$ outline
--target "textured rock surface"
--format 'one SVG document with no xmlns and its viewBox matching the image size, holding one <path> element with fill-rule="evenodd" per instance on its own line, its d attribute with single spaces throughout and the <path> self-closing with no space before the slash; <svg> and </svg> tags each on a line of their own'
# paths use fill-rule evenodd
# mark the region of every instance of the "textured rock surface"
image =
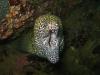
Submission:
<svg viewBox="0 0 100 75">
<path fill-rule="evenodd" d="M 33 18 L 35 17 L 32 17 L 33 15 L 34 10 L 33 9 L 32 4 L 28 1 L 23 2 L 25 1 L 18 2 L 20 1 L 18 0 L 9 0 L 9 6 L 9 8 L 7 3 L 8 1 L 1 1 L 1 9 L 0 14 L 0 18 L 2 18 L 2 20 L 0 22 L 0 40 L 2 40 L 16 38 L 17 34 L 21 34 L 19 33 L 22 32 L 26 27 L 30 27 L 26 25 L 26 22 L 30 22 L 29 23 L 33 22 Z M 9 13 L 4 13 L 8 11 L 6 10 L 9 9 L 8 12 Z M 4 4 L 5 2 L 5 6 L 3 5 L 2 4 Z"/>
</svg>

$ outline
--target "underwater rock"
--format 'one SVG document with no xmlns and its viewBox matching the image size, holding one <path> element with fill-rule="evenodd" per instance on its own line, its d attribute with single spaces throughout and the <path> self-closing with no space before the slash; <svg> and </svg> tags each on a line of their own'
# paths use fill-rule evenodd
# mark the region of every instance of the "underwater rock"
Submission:
<svg viewBox="0 0 100 75">
<path fill-rule="evenodd" d="M 17 5 L 15 4 L 20 0 L 9 0 L 10 5 L 8 11 L 8 13 L 4 16 L 6 17 L 2 18 L 2 20 L 0 22 L 0 40 L 2 40 L 16 38 L 16 35 L 19 34 L 20 36 L 20 32 L 22 32 L 25 28 L 26 27 L 30 27 L 26 25 L 28 24 L 25 23 L 29 22 L 29 23 L 33 22 L 33 18 L 35 17 L 32 17 L 34 12 L 34 10 L 31 3 L 28 1 L 27 0 L 26 5 L 21 2 Z M 0 16 L 0 20 L 1 18 L 1 14 L 3 14 L 1 12 L 3 12 L 3 8 L 4 9 L 3 7 L 2 10 L 0 12 L 1 13 Z M 3 5 L 1 6 L 5 7 Z M 14 4 L 16 5 L 13 5 Z M 5 9 L 4 11 L 5 12 Z"/>
</svg>

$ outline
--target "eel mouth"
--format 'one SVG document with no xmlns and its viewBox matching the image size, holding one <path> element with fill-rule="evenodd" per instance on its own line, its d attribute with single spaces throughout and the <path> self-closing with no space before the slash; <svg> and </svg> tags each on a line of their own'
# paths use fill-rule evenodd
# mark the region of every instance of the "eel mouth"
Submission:
<svg viewBox="0 0 100 75">
<path fill-rule="evenodd" d="M 49 49 L 51 48 L 52 50 L 56 48 L 57 46 L 58 48 L 59 42 L 58 43 L 59 39 L 58 38 L 60 37 L 57 37 L 57 32 L 56 31 L 58 30 L 52 29 L 54 30 L 49 30 L 48 34 L 44 37 L 42 38 L 46 40 L 43 40 L 43 44 Z"/>
<path fill-rule="evenodd" d="M 49 36 L 50 34 L 49 38 L 48 43 L 51 48 L 51 42 L 50 44 L 52 37 L 51 36 L 54 31 L 55 30 L 49 30 Z"/>
<path fill-rule="evenodd" d="M 53 43 L 53 39 L 55 41 L 56 38 L 57 40 L 57 35 L 58 31 L 57 33 L 58 29 L 58 26 L 55 25 L 59 25 L 57 23 L 53 22 L 49 24 L 48 25 L 48 29 L 49 29 L 48 33 L 49 37 L 48 35 L 49 39 L 48 40 L 48 45 L 51 47 Z"/>
<path fill-rule="evenodd" d="M 54 29 L 50 30 L 49 31 L 49 35 L 47 39 L 46 38 L 47 43 L 46 41 L 47 45 L 47 49 L 49 49 L 45 51 L 47 52 L 45 53 L 48 59 L 51 63 L 55 63 L 58 62 L 59 58 L 59 44 L 58 40 L 59 40 L 56 34 L 56 30 Z"/>
</svg>

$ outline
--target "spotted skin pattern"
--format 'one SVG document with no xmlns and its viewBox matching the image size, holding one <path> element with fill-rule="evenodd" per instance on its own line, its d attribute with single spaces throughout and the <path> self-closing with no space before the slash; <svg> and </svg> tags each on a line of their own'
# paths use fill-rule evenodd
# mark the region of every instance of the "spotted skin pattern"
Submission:
<svg viewBox="0 0 100 75">
<path fill-rule="evenodd" d="M 48 15 L 43 15 L 36 19 L 34 29 L 34 37 L 33 44 L 35 47 L 35 51 L 38 56 L 44 57 L 48 59 L 51 63 L 55 63 L 58 62 L 59 58 L 59 50 L 60 52 L 63 48 L 64 43 L 62 42 L 64 41 L 63 32 L 61 21 L 59 18 L 53 15 L 50 15 L 46 14 Z"/>
</svg>

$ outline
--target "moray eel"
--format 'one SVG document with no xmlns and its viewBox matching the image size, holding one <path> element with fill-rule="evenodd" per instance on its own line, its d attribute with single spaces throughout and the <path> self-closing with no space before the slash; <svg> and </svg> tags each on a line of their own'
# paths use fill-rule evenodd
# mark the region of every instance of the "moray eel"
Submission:
<svg viewBox="0 0 100 75">
<path fill-rule="evenodd" d="M 59 51 L 62 50 L 63 44 L 63 40 L 64 40 L 63 36 L 61 20 L 57 17 L 53 15 L 42 15 L 44 16 L 40 16 L 38 19 L 37 17 L 34 28 L 34 45 L 36 46 L 35 48 L 37 55 L 42 56 L 46 58 L 52 63 L 56 63 L 59 59 Z"/>
<path fill-rule="evenodd" d="M 24 38 L 20 39 L 20 41 L 18 43 L 18 48 L 21 48 L 25 51 L 31 54 L 36 55 L 40 57 L 46 58 L 48 60 L 52 63 L 55 63 L 59 61 L 59 55 L 60 51 L 62 51 L 64 44 L 63 28 L 61 22 L 61 20 L 57 17 L 53 15 L 47 14 L 45 15 L 43 15 L 39 17 L 36 19 L 34 27 L 31 29 L 31 31 L 25 34 L 23 35 L 25 35 Z"/>
</svg>

